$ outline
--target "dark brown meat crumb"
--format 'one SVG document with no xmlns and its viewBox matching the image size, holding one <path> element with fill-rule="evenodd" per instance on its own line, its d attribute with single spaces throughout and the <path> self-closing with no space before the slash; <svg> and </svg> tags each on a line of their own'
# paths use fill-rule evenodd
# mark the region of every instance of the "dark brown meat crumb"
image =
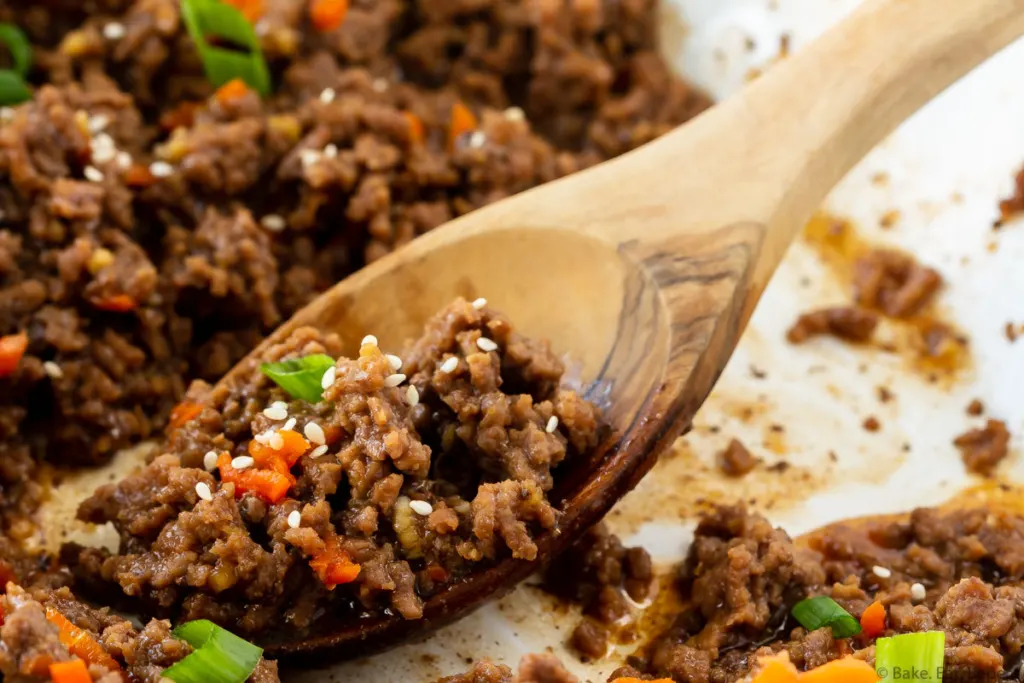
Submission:
<svg viewBox="0 0 1024 683">
<path fill-rule="evenodd" d="M 968 471 L 985 476 L 990 475 L 997 465 L 1007 456 L 1009 451 L 1008 447 L 1010 435 L 1005 423 L 1000 420 L 989 419 L 984 427 L 967 431 L 954 439 L 954 445 L 961 451 L 961 456 Z"/>
<path fill-rule="evenodd" d="M 984 412 L 984 406 L 983 402 L 979 399 L 973 399 L 966 408 L 966 413 L 970 416 L 981 416 Z"/>
<path fill-rule="evenodd" d="M 833 307 L 802 314 L 787 332 L 787 340 L 795 344 L 802 343 L 815 336 L 830 335 L 851 342 L 862 343 L 870 340 L 878 324 L 878 316 L 873 312 L 862 308 L 852 307 Z"/>
<path fill-rule="evenodd" d="M 748 473 L 757 466 L 758 461 L 738 439 L 732 439 L 726 447 L 716 455 L 716 461 L 720 470 L 728 476 L 739 477 Z"/>
<path fill-rule="evenodd" d="M 863 422 L 862 426 L 866 431 L 871 432 L 877 432 L 881 428 L 881 424 L 877 418 L 873 416 L 868 416 Z"/>
<path fill-rule="evenodd" d="M 912 256 L 897 251 L 884 249 L 874 249 L 855 262 L 853 280 L 855 301 L 862 306 L 879 310 L 892 318 L 905 318 L 917 313 L 930 303 L 942 284 L 942 278 L 934 269 L 918 264 Z"/>
</svg>

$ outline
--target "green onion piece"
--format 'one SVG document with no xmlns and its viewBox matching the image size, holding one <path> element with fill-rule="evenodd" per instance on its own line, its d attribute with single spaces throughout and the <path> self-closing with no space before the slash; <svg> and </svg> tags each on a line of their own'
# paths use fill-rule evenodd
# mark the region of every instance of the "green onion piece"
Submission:
<svg viewBox="0 0 1024 683">
<path fill-rule="evenodd" d="M 32 98 L 31 91 L 24 79 L 30 69 L 32 61 L 32 55 L 31 46 L 25 34 L 17 26 L 7 23 L 0 23 L 0 43 L 4 44 L 10 53 L 14 63 L 14 70 L 0 70 L 0 106 L 15 105 Z"/>
<path fill-rule="evenodd" d="M 196 45 L 203 63 L 207 76 L 214 85 L 219 87 L 235 79 L 240 79 L 263 96 L 269 95 L 271 86 L 269 72 L 254 28 L 238 9 L 219 0 L 181 0 L 182 15 L 188 31 Z M 248 49 L 248 54 L 212 45 L 207 40 L 208 36 L 219 38 Z"/>
<path fill-rule="evenodd" d="M 815 630 L 830 625 L 835 638 L 846 638 L 860 633 L 862 629 L 858 621 L 831 598 L 826 596 L 819 596 L 806 599 L 798 603 L 792 608 L 791 613 L 802 626 L 809 631 Z"/>
<path fill-rule="evenodd" d="M 880 638 L 875 641 L 875 662 L 876 672 L 883 681 L 912 680 L 916 683 L 942 683 L 943 675 L 945 633 L 941 631 L 927 631 Z"/>
<path fill-rule="evenodd" d="M 242 683 L 248 679 L 259 662 L 262 655 L 262 649 L 207 620 L 195 620 L 173 629 L 173 635 L 189 643 L 195 649 L 192 653 L 162 672 L 162 676 L 178 683 Z"/>
<path fill-rule="evenodd" d="M 321 381 L 326 370 L 335 365 L 335 361 L 329 356 L 322 354 L 314 354 L 306 357 L 278 362 L 261 364 L 260 369 L 264 374 L 295 398 L 315 403 L 321 400 L 323 391 Z"/>
<path fill-rule="evenodd" d="M 0 23 L 0 40 L 8 49 L 14 62 L 14 72 L 23 78 L 28 75 L 32 61 L 32 49 L 27 37 L 21 29 L 11 23 Z"/>
</svg>

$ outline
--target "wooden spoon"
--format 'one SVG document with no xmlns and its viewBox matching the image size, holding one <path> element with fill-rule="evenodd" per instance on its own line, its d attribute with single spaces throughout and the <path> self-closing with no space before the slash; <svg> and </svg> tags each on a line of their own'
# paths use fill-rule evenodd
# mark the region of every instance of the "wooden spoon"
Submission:
<svg viewBox="0 0 1024 683">
<path fill-rule="evenodd" d="M 551 339 L 556 349 L 581 363 L 588 396 L 601 404 L 616 433 L 601 457 L 569 472 L 556 492 L 563 514 L 559 533 L 539 537 L 540 557 L 550 558 L 603 516 L 642 477 L 688 425 L 724 367 L 761 294 L 790 242 L 830 189 L 875 144 L 924 103 L 1024 31 L 1024 0 L 868 0 L 846 21 L 730 99 L 672 133 L 623 157 L 486 207 L 454 221 L 345 279 L 294 316 L 241 364 L 251 367 L 266 347 L 306 324 L 341 333 L 353 354 L 364 334 L 376 334 L 384 348 L 395 348 L 418 332 L 429 315 L 457 296 L 485 296 L 527 334 Z M 326 622 L 303 640 L 284 630 L 267 643 L 270 653 L 304 665 L 324 654 L 334 657 L 358 655 L 446 623 L 509 589 L 536 569 L 539 564 L 509 559 L 428 600 L 422 621 L 383 616 L 347 623 Z M 247 370 L 237 367 L 223 381 Z"/>
</svg>

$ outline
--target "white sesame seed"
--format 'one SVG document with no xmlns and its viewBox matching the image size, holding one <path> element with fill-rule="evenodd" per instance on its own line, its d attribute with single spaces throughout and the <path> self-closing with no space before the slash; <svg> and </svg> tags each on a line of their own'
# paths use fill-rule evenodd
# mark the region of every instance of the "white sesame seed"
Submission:
<svg viewBox="0 0 1024 683">
<path fill-rule="evenodd" d="M 251 467 L 254 463 L 254 459 L 249 456 L 239 456 L 232 459 L 231 466 L 236 469 L 245 469 Z"/>
<path fill-rule="evenodd" d="M 479 337 L 476 341 L 476 345 L 481 351 L 488 352 L 496 351 L 498 349 L 498 345 L 492 340 L 488 338 L 483 337 Z"/>
<path fill-rule="evenodd" d="M 318 458 L 322 456 L 327 453 L 328 447 L 325 445 L 321 445 L 312 450 L 309 457 L 314 458 Z"/>
<path fill-rule="evenodd" d="M 319 98 L 322 103 L 327 104 L 333 102 L 336 96 L 336 91 L 332 88 L 328 87 L 323 90 L 320 94 Z"/>
<path fill-rule="evenodd" d="M 128 169 L 131 165 L 133 160 L 131 155 L 125 151 L 121 151 L 116 154 L 116 159 L 118 167 L 122 169 Z"/>
<path fill-rule="evenodd" d="M 300 156 L 301 162 L 304 168 L 307 168 L 319 162 L 321 157 L 320 150 L 306 149 L 300 152 Z"/>
<path fill-rule="evenodd" d="M 406 374 L 397 373 L 389 376 L 385 378 L 384 383 L 385 387 L 396 387 L 406 380 Z"/>
<path fill-rule="evenodd" d="M 277 433 L 273 430 L 269 430 L 259 434 L 254 435 L 254 440 L 263 445 L 268 445 L 270 442 L 271 436 Z"/>
<path fill-rule="evenodd" d="M 450 357 L 443 362 L 440 366 L 439 369 L 441 372 L 448 373 L 455 371 L 458 366 L 458 359 L 455 357 Z"/>
<path fill-rule="evenodd" d="M 335 382 L 336 376 L 336 366 L 332 366 L 327 369 L 322 377 L 321 381 L 321 385 L 322 389 L 327 389 Z"/>
<path fill-rule="evenodd" d="M 388 84 L 386 80 L 382 78 L 378 78 L 373 81 L 372 86 L 373 90 L 380 93 L 386 92 L 388 88 Z"/>
<path fill-rule="evenodd" d="M 155 177 L 160 178 L 164 178 L 168 177 L 174 173 L 174 167 L 167 162 L 161 161 L 155 161 L 149 166 L 150 173 Z"/>
<path fill-rule="evenodd" d="M 872 571 L 876 576 L 880 578 L 887 579 L 891 577 L 892 573 L 890 569 L 880 566 L 873 566 Z"/>
<path fill-rule="evenodd" d="M 115 159 L 117 153 L 116 148 L 107 146 L 100 144 L 102 145 L 91 145 L 91 158 L 94 163 L 104 164 Z"/>
<path fill-rule="evenodd" d="M 913 601 L 918 602 L 923 601 L 926 597 L 926 590 L 924 586 L 918 582 L 914 582 L 911 587 L 911 596 Z"/>
<path fill-rule="evenodd" d="M 479 310 L 483 309 L 487 304 L 487 299 L 482 297 L 481 297 L 474 300 L 471 305 L 474 309 Z"/>
<path fill-rule="evenodd" d="M 418 500 L 412 500 L 409 504 L 410 508 L 416 513 L 422 516 L 427 516 L 431 514 L 433 510 L 432 506 L 429 502 Z"/>
<path fill-rule="evenodd" d="M 218 458 L 218 454 L 213 450 L 207 452 L 204 456 L 203 464 L 205 469 L 211 472 L 216 466 Z"/>
<path fill-rule="evenodd" d="M 109 40 L 118 40 L 124 37 L 126 32 L 124 25 L 118 22 L 110 22 L 105 25 L 102 31 L 105 38 Z"/>
<path fill-rule="evenodd" d="M 392 369 L 396 372 L 402 368 L 403 362 L 397 355 L 387 354 L 386 357 Z"/>
<path fill-rule="evenodd" d="M 336 145 L 331 143 L 326 145 L 323 151 L 324 156 L 328 159 L 333 159 L 337 158 L 338 154 L 338 149 Z"/>
<path fill-rule="evenodd" d="M 103 181 L 104 177 L 103 173 L 95 167 L 90 165 L 85 167 L 83 173 L 86 179 L 92 182 L 98 183 Z"/>
<path fill-rule="evenodd" d="M 10 107 L 2 107 L 0 110 L 0 121 L 8 122 L 14 119 L 15 114 L 15 110 Z"/>
<path fill-rule="evenodd" d="M 406 400 L 410 406 L 414 406 L 418 405 L 419 401 L 419 393 L 415 385 L 410 385 L 407 390 L 406 395 Z"/>
<path fill-rule="evenodd" d="M 262 411 L 264 416 L 272 420 L 283 420 L 287 418 L 288 414 L 286 406 L 279 402 L 275 402 Z"/>
<path fill-rule="evenodd" d="M 479 148 L 483 146 L 486 140 L 486 135 L 481 131 L 474 131 L 471 135 L 468 142 L 469 147 L 474 148 Z"/>
<path fill-rule="evenodd" d="M 59 379 L 63 377 L 63 370 L 55 361 L 45 361 L 43 364 L 43 369 L 48 376 L 54 379 Z"/>
<path fill-rule="evenodd" d="M 287 225 L 285 220 L 282 216 L 275 214 L 269 214 L 262 217 L 261 222 L 262 227 L 273 232 L 280 232 L 284 230 Z"/>
<path fill-rule="evenodd" d="M 301 523 L 301 514 L 298 510 L 294 510 L 290 512 L 287 518 L 287 523 L 290 528 L 296 529 L 300 527 Z"/>
<path fill-rule="evenodd" d="M 282 428 L 284 430 L 293 430 L 296 425 L 297 421 L 295 417 L 290 417 L 285 423 Z"/>
<path fill-rule="evenodd" d="M 513 106 L 506 109 L 504 113 L 505 118 L 510 121 L 521 121 L 525 119 L 525 113 L 523 109 L 517 106 Z"/>
<path fill-rule="evenodd" d="M 372 335 L 367 335 L 362 339 L 361 346 L 369 345 L 376 346 L 378 345 L 378 341 L 376 337 Z"/>
<path fill-rule="evenodd" d="M 303 431 L 306 437 L 312 442 L 320 445 L 325 444 L 326 438 L 324 430 L 315 422 L 308 422 L 305 426 Z"/>
<path fill-rule="evenodd" d="M 208 484 L 204 482 L 198 482 L 195 486 L 195 490 L 199 498 L 205 501 L 212 501 L 213 497 L 210 488 Z"/>
<path fill-rule="evenodd" d="M 283 437 L 281 436 L 279 432 L 275 431 L 269 436 L 268 444 L 271 448 L 275 450 L 279 450 L 283 447 L 284 443 Z"/>
<path fill-rule="evenodd" d="M 549 434 L 554 432 L 557 428 L 559 423 L 557 416 L 551 416 L 548 420 L 545 427 L 545 431 Z"/>
<path fill-rule="evenodd" d="M 95 134 L 99 133 L 106 129 L 110 122 L 110 120 L 108 116 L 100 114 L 89 117 L 88 122 L 89 131 Z"/>
</svg>

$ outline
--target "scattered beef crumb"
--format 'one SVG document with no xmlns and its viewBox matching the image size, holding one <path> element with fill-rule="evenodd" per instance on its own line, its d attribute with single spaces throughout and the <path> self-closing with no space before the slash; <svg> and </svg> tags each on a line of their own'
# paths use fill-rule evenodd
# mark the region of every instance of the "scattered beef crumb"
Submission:
<svg viewBox="0 0 1024 683">
<path fill-rule="evenodd" d="M 894 393 L 888 387 L 884 386 L 877 386 L 877 394 L 878 400 L 882 403 L 887 403 L 891 401 L 894 397 Z"/>
<path fill-rule="evenodd" d="M 999 207 L 1002 219 L 998 225 L 1000 225 L 1024 210 L 1024 168 L 1021 168 L 1015 178 L 1015 182 L 1014 191 L 1011 197 L 1000 201 Z"/>
<path fill-rule="evenodd" d="M 994 469 L 1008 454 L 1008 446 L 1010 435 L 1004 422 L 1000 420 L 989 419 L 984 428 L 970 430 L 956 438 L 953 443 L 960 450 L 962 458 L 968 471 L 985 476 L 990 475 Z"/>
<path fill-rule="evenodd" d="M 878 419 L 873 416 L 869 416 L 864 420 L 862 425 L 865 430 L 869 432 L 875 432 L 879 431 L 881 425 Z"/>
<path fill-rule="evenodd" d="M 1004 333 L 1008 341 L 1012 343 L 1016 341 L 1019 334 L 1017 326 L 1012 322 L 1009 321 L 1005 323 Z"/>
<path fill-rule="evenodd" d="M 583 661 L 594 661 L 602 658 L 607 653 L 609 636 L 608 628 L 591 617 L 584 617 L 575 628 L 570 638 L 570 645 L 580 654 Z"/>
<path fill-rule="evenodd" d="M 983 402 L 979 399 L 973 399 L 968 405 L 966 409 L 967 414 L 971 416 L 981 416 L 984 412 L 984 406 Z"/>
<path fill-rule="evenodd" d="M 740 477 L 751 471 L 756 465 L 758 461 L 738 439 L 732 439 L 725 449 L 718 453 L 716 458 L 718 466 L 723 473 L 732 477 Z"/>
<path fill-rule="evenodd" d="M 903 318 L 914 315 L 931 302 L 942 283 L 942 277 L 936 270 L 919 264 L 909 255 L 891 249 L 874 249 L 855 262 L 853 280 L 855 301 L 862 306 L 880 310 L 890 317 Z"/>
<path fill-rule="evenodd" d="M 848 341 L 862 343 L 870 339 L 878 325 L 878 315 L 865 309 L 851 306 L 826 308 L 802 314 L 787 332 L 787 340 L 796 345 L 818 335 L 829 335 Z"/>
</svg>

